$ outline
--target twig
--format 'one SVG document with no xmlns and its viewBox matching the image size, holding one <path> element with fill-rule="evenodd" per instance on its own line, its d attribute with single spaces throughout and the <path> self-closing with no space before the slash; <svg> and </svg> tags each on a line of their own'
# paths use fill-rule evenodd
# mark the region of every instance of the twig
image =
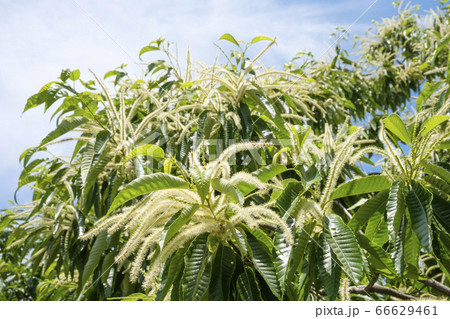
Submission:
<svg viewBox="0 0 450 319">
<path fill-rule="evenodd" d="M 433 279 L 428 279 L 424 280 L 418 280 L 425 285 L 433 288 L 444 294 L 449 297 L 450 297 L 450 289 L 449 287 L 444 285 Z"/>
<path fill-rule="evenodd" d="M 349 288 L 349 292 L 355 294 L 364 294 L 368 292 L 378 293 L 395 297 L 404 300 L 415 300 L 416 298 L 409 294 L 401 292 L 391 288 L 382 286 L 377 284 L 372 285 L 371 287 L 367 286 L 353 286 Z"/>
</svg>

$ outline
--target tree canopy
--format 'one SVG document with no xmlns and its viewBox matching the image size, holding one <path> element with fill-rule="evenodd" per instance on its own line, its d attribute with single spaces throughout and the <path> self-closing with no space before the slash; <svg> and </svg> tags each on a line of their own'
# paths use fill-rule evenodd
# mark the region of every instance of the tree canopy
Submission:
<svg viewBox="0 0 450 319">
<path fill-rule="evenodd" d="M 218 41 L 235 46 L 228 53 L 221 49 L 225 62 L 212 65 L 192 61 L 189 52 L 183 67 L 163 38 L 150 42 L 138 54 L 145 63 L 145 75 L 137 80 L 128 74 L 125 64 L 99 78 L 94 72 L 83 80 L 79 70 L 63 70 L 58 79 L 47 84 L 27 100 L 24 111 L 37 107 L 50 111 L 58 124 L 39 144 L 24 151 L 19 158 L 23 166 L 17 188 L 32 187 L 32 202 L 18 204 L 0 214 L 0 300 L 383 300 L 450 299 L 450 122 L 450 10 L 443 4 L 440 9 L 421 17 L 415 7 L 400 8 L 398 15 L 375 25 L 372 31 L 354 40 L 359 53 L 355 58 L 338 41 L 330 59 L 317 59 L 311 54 L 298 54 L 280 70 L 266 67 L 262 61 L 267 50 L 274 50 L 275 39 L 260 35 L 246 43 L 224 33 Z M 71 155 L 58 157 L 50 152 L 52 144 L 74 141 Z M 261 48 L 257 56 L 248 56 L 249 47 Z M 162 60 L 150 59 L 156 51 L 167 56 Z"/>
</svg>

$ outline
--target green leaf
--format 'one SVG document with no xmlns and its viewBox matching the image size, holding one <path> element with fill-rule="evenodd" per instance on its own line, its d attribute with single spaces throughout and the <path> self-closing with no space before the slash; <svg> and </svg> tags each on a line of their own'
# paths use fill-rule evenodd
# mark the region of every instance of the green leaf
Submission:
<svg viewBox="0 0 450 319">
<path fill-rule="evenodd" d="M 411 226 L 414 232 L 417 236 L 420 242 L 426 250 L 431 252 L 432 248 L 431 243 L 431 238 L 430 219 L 432 212 L 431 203 L 433 195 L 425 189 L 417 182 L 413 182 L 413 184 L 408 193 L 406 197 L 406 202 L 408 209 L 410 217 L 411 222 Z"/>
<path fill-rule="evenodd" d="M 416 102 L 416 107 L 417 113 L 421 111 L 426 102 L 437 89 L 443 84 L 440 80 L 439 82 L 433 83 L 428 82 L 424 85 Z"/>
<path fill-rule="evenodd" d="M 429 134 L 432 130 L 442 123 L 450 119 L 450 116 L 440 115 L 436 116 L 426 119 L 422 125 L 421 135 L 424 137 Z"/>
<path fill-rule="evenodd" d="M 95 142 L 94 140 L 90 140 L 86 145 L 86 146 L 83 151 L 82 155 L 80 171 L 83 185 L 85 185 L 88 176 L 91 168 L 95 153 Z"/>
<path fill-rule="evenodd" d="M 201 170 L 196 168 L 192 168 L 191 170 L 190 168 L 190 174 L 192 178 L 197 189 L 199 195 L 201 199 L 202 204 L 205 202 L 206 198 L 210 191 L 211 180 L 211 176 L 213 171 L 212 168 L 206 169 Z"/>
<path fill-rule="evenodd" d="M 210 255 L 207 244 L 208 234 L 201 234 L 191 244 L 185 258 L 185 269 L 182 281 L 182 285 L 184 300 L 188 301 L 195 300 L 200 300 L 202 296 L 206 293 L 210 281 L 211 273 L 211 268 Z"/>
<path fill-rule="evenodd" d="M 276 205 L 280 210 L 283 216 L 287 216 L 294 212 L 295 212 L 296 208 L 301 204 L 304 199 L 302 195 L 305 190 L 300 182 L 295 181 L 288 184 L 283 191 L 279 197 L 277 198 Z"/>
<path fill-rule="evenodd" d="M 406 205 L 403 190 L 402 182 L 395 181 L 392 185 L 389 194 L 389 196 L 386 207 L 386 218 L 389 234 L 389 243 L 390 251 L 394 264 L 394 268 L 397 274 L 401 277 L 403 276 L 404 264 L 404 249 L 403 245 L 405 210 Z"/>
<path fill-rule="evenodd" d="M 220 301 L 229 300 L 230 296 L 231 280 L 235 270 L 236 266 L 236 255 L 232 248 L 224 245 L 220 245 L 216 253 L 213 264 L 212 268 L 212 272 L 211 281 L 209 289 L 209 296 L 210 300 L 216 301 Z"/>
<path fill-rule="evenodd" d="M 230 42 L 234 44 L 239 47 L 239 44 L 238 43 L 232 35 L 228 33 L 226 33 L 222 35 L 219 39 L 220 40 L 225 40 Z"/>
<path fill-rule="evenodd" d="M 394 238 L 394 242 L 390 242 L 391 253 L 391 257 L 393 261 L 396 272 L 401 279 L 403 277 L 404 267 L 405 266 L 404 259 L 404 246 L 406 223 L 406 215 L 404 215 L 401 221 L 398 232 L 397 237 Z"/>
<path fill-rule="evenodd" d="M 406 272 L 405 277 L 412 279 L 416 279 L 420 271 L 418 263 L 419 259 L 420 249 L 421 251 L 421 245 L 417 237 L 412 228 L 407 226 L 405 229 L 405 238 L 403 242 L 404 248 L 404 260 L 406 267 Z"/>
<path fill-rule="evenodd" d="M 389 192 L 387 189 L 378 193 L 363 204 L 357 211 L 349 222 L 348 225 L 352 228 L 355 233 L 365 226 L 368 221 L 373 214 L 380 211 L 384 211 L 386 204 L 388 200 Z"/>
<path fill-rule="evenodd" d="M 75 128 L 87 122 L 88 120 L 87 118 L 81 117 L 71 117 L 64 120 L 58 125 L 56 129 L 49 133 L 41 142 L 39 147 L 40 147 L 52 141 L 66 133 L 73 130 Z"/>
<path fill-rule="evenodd" d="M 306 171 L 300 166 L 296 169 L 300 171 L 300 174 L 302 179 L 302 183 L 305 189 L 309 189 L 310 186 L 319 181 L 323 178 L 322 177 L 319 170 L 314 166 L 310 166 Z"/>
<path fill-rule="evenodd" d="M 105 257 L 102 264 L 101 276 L 101 280 L 105 293 L 105 295 L 108 299 L 112 295 L 115 278 L 115 273 L 116 271 L 114 266 L 113 268 L 114 262 L 114 258 L 116 254 L 116 252 L 114 251 L 110 251 Z"/>
<path fill-rule="evenodd" d="M 98 236 L 95 241 L 89 254 L 88 260 L 86 264 L 83 269 L 81 284 L 83 290 L 86 283 L 89 278 L 93 273 L 99 262 L 103 253 L 107 246 L 107 232 L 103 230 Z M 81 291 L 80 298 L 82 295 L 83 291 Z"/>
<path fill-rule="evenodd" d="M 450 202 L 447 201 L 441 197 L 435 194 L 433 196 L 432 205 L 433 213 L 434 215 L 438 221 L 444 228 L 449 234 L 450 232 Z"/>
<path fill-rule="evenodd" d="M 435 146 L 435 149 L 450 149 L 450 140 L 445 140 L 439 143 Z"/>
<path fill-rule="evenodd" d="M 257 178 L 263 182 L 267 182 L 274 177 L 286 171 L 287 170 L 286 166 L 278 164 L 271 164 L 267 166 L 265 166 L 253 172 L 252 175 L 256 176 Z M 256 187 L 247 183 L 242 183 L 242 182 L 237 185 L 241 193 L 245 196 L 251 192 L 256 189 Z"/>
<path fill-rule="evenodd" d="M 378 245 L 381 246 L 388 241 L 389 237 L 389 233 L 387 224 L 384 218 L 384 213 L 380 212 L 375 212 L 370 218 L 366 227 L 365 232 L 366 237 Z"/>
<path fill-rule="evenodd" d="M 165 297 L 170 290 L 170 288 L 182 270 L 184 263 L 185 249 L 179 249 L 173 256 L 170 260 L 170 263 L 166 264 L 166 267 L 162 277 L 162 283 L 160 288 L 157 293 L 156 300 L 164 300 Z"/>
<path fill-rule="evenodd" d="M 110 162 L 113 157 L 114 156 L 109 153 L 109 149 L 105 149 L 105 150 L 101 155 L 98 160 L 95 164 L 89 171 L 86 178 L 85 183 L 85 193 L 89 191 L 89 190 L 95 183 L 100 173 L 104 172 L 106 165 Z"/>
<path fill-rule="evenodd" d="M 251 44 L 257 43 L 257 42 L 265 40 L 269 41 L 273 41 L 273 39 L 269 37 L 265 36 L 257 36 L 253 38 L 251 42 Z"/>
<path fill-rule="evenodd" d="M 241 224 L 240 227 L 242 227 L 246 232 L 251 234 L 252 235 L 261 243 L 268 254 L 271 254 L 274 248 L 274 244 L 272 240 L 265 232 L 258 228 L 254 229 L 244 224 Z"/>
<path fill-rule="evenodd" d="M 433 58 L 433 63 L 435 63 L 436 58 L 443 49 L 447 48 L 450 41 L 450 37 L 449 34 L 447 34 L 441 38 L 437 45 L 437 47 L 434 53 Z"/>
<path fill-rule="evenodd" d="M 386 118 L 382 120 L 386 128 L 398 138 L 403 142 L 406 143 L 411 144 L 411 137 L 405 125 L 400 117 L 396 114 L 391 114 Z"/>
<path fill-rule="evenodd" d="M 396 271 L 393 262 L 384 249 L 375 243 L 371 241 L 365 236 L 358 233 L 357 232 L 356 236 L 361 247 L 367 251 L 367 253 L 379 263 L 390 273 L 393 275 L 396 275 Z"/>
<path fill-rule="evenodd" d="M 71 72 L 71 70 L 69 69 L 64 69 L 61 71 L 60 78 L 64 83 L 68 79 Z"/>
<path fill-rule="evenodd" d="M 423 178 L 429 185 L 430 183 L 430 192 L 431 190 L 434 194 L 445 195 L 443 196 L 449 195 L 450 197 L 450 184 L 447 183 L 441 179 L 433 176 L 428 175 L 424 175 Z"/>
<path fill-rule="evenodd" d="M 438 234 L 439 244 L 439 251 L 440 255 L 439 259 L 442 271 L 443 271 L 447 278 L 450 278 L 450 238 L 448 234 L 442 232 Z"/>
<path fill-rule="evenodd" d="M 69 78 L 73 81 L 75 81 L 79 79 L 80 77 L 80 71 L 81 70 L 77 69 L 73 71 L 72 71 L 69 76 Z"/>
<path fill-rule="evenodd" d="M 162 249 L 173 237 L 180 229 L 183 226 L 188 223 L 191 218 L 199 208 L 199 204 L 193 204 L 189 205 L 178 212 L 169 220 L 165 226 L 160 239 L 159 244 Z"/>
<path fill-rule="evenodd" d="M 124 162 L 126 162 L 131 159 L 138 156 L 147 156 L 158 159 L 161 159 L 165 157 L 164 150 L 160 147 L 156 145 L 150 144 L 145 144 L 147 145 L 142 145 L 135 148 L 125 156 Z"/>
<path fill-rule="evenodd" d="M 273 178 L 274 177 L 286 171 L 287 170 L 286 166 L 278 164 L 271 164 L 267 166 L 264 166 L 251 174 L 255 176 L 263 182 L 267 182 Z"/>
<path fill-rule="evenodd" d="M 281 289 L 283 291 L 286 284 L 286 280 L 287 268 L 292 247 L 286 240 L 284 234 L 279 227 L 275 231 L 273 242 L 274 244 L 273 254 L 274 258 L 274 263 Z"/>
<path fill-rule="evenodd" d="M 450 63 L 448 61 L 450 61 L 450 50 L 449 50 L 447 58 L 447 63 L 446 77 L 446 81 L 447 85 L 450 85 Z"/>
<path fill-rule="evenodd" d="M 157 47 L 153 46 L 149 45 L 150 46 L 146 46 L 141 49 L 139 54 L 139 58 L 145 53 L 151 51 L 156 51 L 161 50 Z"/>
<path fill-rule="evenodd" d="M 335 300 L 338 293 L 340 283 L 340 279 L 341 273 L 339 264 L 336 261 L 336 256 L 332 250 L 328 243 L 324 238 L 323 232 L 319 238 L 318 245 L 318 261 L 319 275 L 320 279 L 323 283 L 325 292 L 330 300 Z"/>
<path fill-rule="evenodd" d="M 246 266 L 243 273 L 238 277 L 237 282 L 237 290 L 241 299 L 245 301 L 260 301 L 262 300 L 259 287 L 256 278 L 255 274 L 252 268 Z"/>
<path fill-rule="evenodd" d="M 312 233 L 315 226 L 315 222 L 311 222 L 307 224 L 302 228 L 295 233 L 294 242 L 289 258 L 287 269 L 286 278 L 286 285 L 289 286 L 294 285 L 293 280 L 298 268 L 302 264 L 307 246 L 312 236 Z"/>
<path fill-rule="evenodd" d="M 331 214 L 324 218 L 324 235 L 326 240 L 337 257 L 347 275 L 349 276 L 354 283 L 359 283 L 362 278 L 363 272 L 361 265 L 362 265 L 362 258 L 359 246 L 354 234 L 349 226 L 348 226 L 342 221 L 341 217 L 335 214 Z"/>
<path fill-rule="evenodd" d="M 439 177 L 447 183 L 450 184 L 450 172 L 444 168 L 440 166 L 427 162 L 425 163 L 424 164 L 424 172 L 431 175 L 435 175 Z"/>
<path fill-rule="evenodd" d="M 277 273 L 271 256 L 267 251 L 267 246 L 250 233 L 247 233 L 247 239 L 251 253 L 252 258 L 253 262 L 257 269 L 264 279 L 272 292 L 277 298 L 281 298 L 281 290 L 277 276 Z"/>
<path fill-rule="evenodd" d="M 120 71 L 116 70 L 111 70 L 113 71 L 109 71 L 104 75 L 104 79 L 108 78 L 109 77 L 117 75 Z"/>
<path fill-rule="evenodd" d="M 398 234 L 400 227 L 405 211 L 405 202 L 403 194 L 403 188 L 400 182 L 397 181 L 392 184 L 390 191 L 386 207 L 386 219 L 389 231 L 389 237 L 391 242 L 394 242 Z"/>
<path fill-rule="evenodd" d="M 55 82 L 50 82 L 45 85 L 41 88 L 39 92 L 33 95 L 29 98 L 28 97 L 27 102 L 23 111 L 24 112 L 30 109 L 38 106 L 45 102 L 46 102 L 48 93 L 50 89 Z"/>
<path fill-rule="evenodd" d="M 105 130 L 98 132 L 95 138 L 95 142 L 94 149 L 95 154 L 97 154 L 101 153 L 106 145 L 110 138 L 110 133 L 107 131 Z"/>
<path fill-rule="evenodd" d="M 242 205 L 244 202 L 244 198 L 242 194 L 237 187 L 233 186 L 230 182 L 224 179 L 220 178 L 215 178 L 211 180 L 211 186 L 216 190 L 221 193 L 225 194 L 229 196 Z"/>
<path fill-rule="evenodd" d="M 380 191 L 388 189 L 391 185 L 391 182 L 387 176 L 383 175 L 371 175 L 369 176 L 360 178 L 352 180 L 341 185 L 334 190 L 331 195 L 331 199 L 335 199 L 350 196 Z"/>
<path fill-rule="evenodd" d="M 109 209 L 107 214 L 109 214 L 117 208 L 130 200 L 142 195 L 150 193 L 154 191 L 165 189 L 185 189 L 189 188 L 189 183 L 183 179 L 164 173 L 156 173 L 151 175 L 142 176 L 134 180 L 124 187 L 115 198 Z"/>
</svg>

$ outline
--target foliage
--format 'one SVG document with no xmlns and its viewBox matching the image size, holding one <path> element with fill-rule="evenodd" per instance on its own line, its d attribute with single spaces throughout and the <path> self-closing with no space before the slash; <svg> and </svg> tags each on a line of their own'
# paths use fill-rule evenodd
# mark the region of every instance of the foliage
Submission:
<svg viewBox="0 0 450 319">
<path fill-rule="evenodd" d="M 27 149 L 19 158 L 24 167 L 17 186 L 33 188 L 33 201 L 2 212 L 0 223 L 0 298 L 12 300 L 106 300 L 365 300 L 449 298 L 450 254 L 450 175 L 449 156 L 450 82 L 448 62 L 449 12 L 446 7 L 429 15 L 430 24 L 424 25 L 414 8 L 399 9 L 398 16 L 376 25 L 375 31 L 359 41 L 361 55 L 353 62 L 339 42 L 331 61 L 316 60 L 310 55 L 296 57 L 281 70 L 267 69 L 260 59 L 276 40 L 260 36 L 246 44 L 225 33 L 220 39 L 234 46 L 228 55 L 221 49 L 226 62 L 210 66 L 192 63 L 189 52 L 183 69 L 162 38 L 141 49 L 140 58 L 160 51 L 167 59 L 147 63 L 144 79 L 131 79 L 124 66 L 105 74 L 103 81 L 93 73 L 94 80 L 82 81 L 79 70 L 63 70 L 58 80 L 47 84 L 27 101 L 24 111 L 43 105 L 45 112 L 51 108 L 58 125 L 38 146 Z M 75 140 L 70 158 L 50 154 L 52 144 Z M 247 57 L 249 47 L 267 45 L 253 58 Z M 409 111 L 415 92 L 418 96 L 413 112 Z"/>
</svg>

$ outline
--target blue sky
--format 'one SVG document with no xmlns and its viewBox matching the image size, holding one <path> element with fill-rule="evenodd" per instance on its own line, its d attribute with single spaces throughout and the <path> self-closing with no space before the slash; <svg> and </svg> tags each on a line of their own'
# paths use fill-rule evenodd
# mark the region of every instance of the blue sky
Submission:
<svg viewBox="0 0 450 319">
<path fill-rule="evenodd" d="M 128 63 L 132 71 L 139 77 L 140 69 L 135 64 L 139 50 L 149 42 L 161 36 L 172 42 L 176 43 L 180 56 L 184 56 L 189 44 L 192 59 L 212 63 L 216 55 L 217 48 L 213 45 L 222 34 L 231 32 L 236 38 L 248 41 L 257 35 L 277 36 L 277 46 L 272 48 L 263 60 L 266 65 L 281 65 L 289 60 L 299 51 L 312 51 L 317 57 L 322 56 L 332 42 L 329 36 L 339 26 L 346 28 L 353 24 L 349 31 L 351 36 L 364 33 L 371 25 L 371 21 L 393 16 L 397 11 L 389 0 L 300 1 L 288 0 L 281 1 L 269 0 L 252 1 L 240 0 L 221 1 L 141 0 L 120 1 L 116 0 L 66 0 L 14 1 L 0 0 L 0 60 L 2 64 L 0 82 L 0 111 L 2 122 L 0 126 L 0 153 L 2 158 L 0 168 L 0 209 L 10 206 L 6 199 L 12 199 L 21 169 L 18 159 L 24 149 L 37 145 L 54 126 L 47 115 L 42 115 L 42 109 L 38 108 L 22 115 L 22 111 L 28 97 L 35 93 L 45 84 L 57 78 L 63 68 L 81 69 L 82 79 L 93 78 L 86 69 L 90 68 L 100 75 L 124 63 Z M 421 5 L 422 11 L 437 7 L 437 2 L 430 0 L 418 0 L 411 3 Z M 20 191 L 18 198 L 22 202 L 29 199 L 29 191 Z M 57 146 L 52 151 L 57 154 L 67 154 L 67 147 Z M 356 22 L 357 18 L 366 10 L 365 14 Z"/>
</svg>

